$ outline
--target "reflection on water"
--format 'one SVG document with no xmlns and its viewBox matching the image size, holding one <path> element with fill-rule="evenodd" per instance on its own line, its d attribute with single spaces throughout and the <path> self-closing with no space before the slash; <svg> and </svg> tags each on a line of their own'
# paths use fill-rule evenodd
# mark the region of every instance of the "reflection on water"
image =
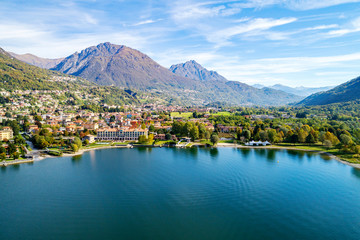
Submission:
<svg viewBox="0 0 360 240">
<path fill-rule="evenodd" d="M 82 155 L 75 155 L 74 157 L 73 155 L 71 159 L 72 163 L 77 164 L 79 164 L 82 158 Z"/>
<path fill-rule="evenodd" d="M 247 159 L 249 156 L 252 150 L 248 148 L 238 148 L 238 150 L 241 154 L 244 159 Z"/>
<path fill-rule="evenodd" d="M 325 154 L 320 154 L 321 159 L 326 160 L 327 161 L 332 159 L 329 155 Z"/>
<path fill-rule="evenodd" d="M 360 178 L 360 169 L 356 168 L 352 168 L 352 174 L 358 178 Z"/>
<path fill-rule="evenodd" d="M 198 151 L 199 151 L 198 147 L 192 147 L 189 149 L 189 153 L 194 157 L 196 157 L 198 155 Z"/>
<path fill-rule="evenodd" d="M 20 164 L 17 164 L 8 166 L 10 168 L 17 171 L 20 170 Z"/>
<path fill-rule="evenodd" d="M 263 157 L 264 156 L 266 156 L 267 150 L 262 148 L 258 149 L 256 149 L 256 151 L 259 155 Z"/>
<path fill-rule="evenodd" d="M 270 162 L 274 162 L 274 161 L 276 158 L 276 152 L 278 151 L 274 150 L 270 150 L 270 148 L 267 152 L 267 160 Z"/>
<path fill-rule="evenodd" d="M 305 156 L 305 151 L 301 151 L 297 150 L 288 149 L 286 150 L 288 154 L 294 157 L 297 157 L 298 160 L 303 160 Z"/>
<path fill-rule="evenodd" d="M 210 155 L 212 158 L 213 159 L 217 159 L 219 154 L 219 152 L 218 148 L 211 148 L 210 151 Z"/>
</svg>

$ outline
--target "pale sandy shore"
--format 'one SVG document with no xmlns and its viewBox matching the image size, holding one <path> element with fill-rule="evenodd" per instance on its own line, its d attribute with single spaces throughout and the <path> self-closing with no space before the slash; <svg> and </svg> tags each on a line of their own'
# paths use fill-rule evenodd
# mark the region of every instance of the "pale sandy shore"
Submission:
<svg viewBox="0 0 360 240">
<path fill-rule="evenodd" d="M 301 151 L 310 152 L 327 155 L 329 157 L 342 163 L 358 169 L 360 169 L 360 164 L 348 163 L 350 162 L 345 161 L 334 155 L 323 151 L 312 150 L 306 149 L 301 149 L 290 147 L 267 146 L 247 146 L 239 145 L 231 143 L 219 143 L 218 142 L 217 147 L 226 147 L 250 149 L 269 149 L 288 150 Z M 119 148 L 129 148 L 129 146 L 125 145 L 120 145 L 116 146 L 106 146 L 98 147 L 94 148 L 82 149 L 75 153 L 71 154 L 64 154 L 60 157 L 69 157 L 82 155 L 85 152 L 89 151 L 102 149 Z M 55 158 L 59 158 L 60 156 L 43 155 L 33 161 L 40 161 L 46 159 Z M 24 163 L 30 161 L 23 161 L 25 162 L 12 163 L 13 164 L 19 164 Z M 141 145 L 142 146 L 148 147 L 147 146 L 147 145 Z M 7 165 L 11 165 L 12 164 L 10 163 Z M 196 145 L 200 145 L 198 144 L 193 144 Z M 139 146 L 136 147 L 140 147 L 140 145 Z M 155 146 L 150 146 L 153 147 Z"/>
</svg>

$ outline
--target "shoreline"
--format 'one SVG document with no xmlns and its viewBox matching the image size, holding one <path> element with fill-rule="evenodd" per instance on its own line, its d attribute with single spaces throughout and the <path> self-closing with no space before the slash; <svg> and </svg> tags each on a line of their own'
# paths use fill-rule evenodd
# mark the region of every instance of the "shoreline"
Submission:
<svg viewBox="0 0 360 240">
<path fill-rule="evenodd" d="M 264 149 L 285 150 L 289 150 L 309 152 L 327 155 L 328 157 L 346 165 L 359 169 L 360 169 L 360 164 L 352 163 L 346 161 L 330 153 L 324 151 L 305 149 L 298 148 L 292 147 L 268 146 L 246 146 L 230 143 L 218 143 L 216 147 L 227 147 L 247 149 Z M 50 156 L 52 155 L 40 156 L 38 159 L 34 159 L 30 161 L 17 162 L 6 164 L 8 165 L 12 165 L 30 162 L 42 161 L 43 160 L 52 158 L 71 157 L 76 156 L 83 155 L 83 153 L 93 150 L 109 149 L 114 148 L 132 148 L 127 145 L 119 145 L 117 146 L 107 146 L 90 148 L 86 149 L 82 149 L 75 153 L 65 153 L 61 156 Z M 158 145 L 135 145 L 132 147 L 161 147 Z M 201 144 L 195 144 L 192 146 L 204 146 Z"/>
<path fill-rule="evenodd" d="M 248 146 L 238 145 L 230 143 L 220 143 L 219 142 L 218 147 L 231 147 L 235 148 L 252 149 L 265 149 L 284 150 L 291 150 L 298 151 L 309 152 L 327 155 L 328 157 L 346 165 L 359 169 L 360 169 L 360 164 L 353 163 L 343 160 L 335 155 L 324 151 L 314 150 L 297 148 L 293 147 L 284 147 L 269 145 L 271 146 Z"/>
<path fill-rule="evenodd" d="M 74 153 L 65 153 L 61 156 L 50 156 L 52 155 L 41 156 L 36 160 L 33 161 L 41 161 L 50 158 L 56 158 L 67 157 L 71 157 L 75 156 L 84 155 L 82 154 L 88 151 L 95 150 L 105 149 L 118 148 L 131 148 L 126 145 L 120 145 L 118 146 L 111 146 L 97 147 L 85 149 L 80 149 L 78 152 Z"/>
</svg>

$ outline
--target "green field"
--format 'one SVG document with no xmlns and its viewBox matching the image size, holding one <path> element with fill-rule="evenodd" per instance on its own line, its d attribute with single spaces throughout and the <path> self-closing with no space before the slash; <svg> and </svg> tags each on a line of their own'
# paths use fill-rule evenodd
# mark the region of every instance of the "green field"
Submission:
<svg viewBox="0 0 360 240">
<path fill-rule="evenodd" d="M 216 116 L 229 116 L 232 114 L 230 112 L 224 111 L 223 112 L 219 112 L 211 114 L 211 115 Z"/>
<path fill-rule="evenodd" d="M 182 117 L 183 119 L 187 119 L 192 118 L 193 114 L 192 112 L 181 112 L 183 113 L 175 112 L 171 112 L 171 117 Z"/>
</svg>

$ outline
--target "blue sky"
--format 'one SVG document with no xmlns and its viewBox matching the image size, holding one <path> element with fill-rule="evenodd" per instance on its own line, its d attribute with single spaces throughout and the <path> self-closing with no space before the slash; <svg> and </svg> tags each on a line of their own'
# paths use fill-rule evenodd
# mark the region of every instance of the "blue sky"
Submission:
<svg viewBox="0 0 360 240">
<path fill-rule="evenodd" d="M 41 57 L 55 58 L 64 57 L 90 46 L 103 42 L 108 42 L 126 45 L 144 52 L 165 67 L 194 59 L 208 69 L 217 71 L 228 79 L 240 81 L 249 84 L 258 83 L 268 85 L 279 83 L 291 86 L 316 86 L 337 85 L 360 75 L 360 0 L 255 0 L 227 1 L 215 0 L 211 1 L 179 0 L 165 1 L 117 0 L 113 1 L 103 0 L 0 0 L 0 48 L 17 53 L 32 53 Z"/>
</svg>

